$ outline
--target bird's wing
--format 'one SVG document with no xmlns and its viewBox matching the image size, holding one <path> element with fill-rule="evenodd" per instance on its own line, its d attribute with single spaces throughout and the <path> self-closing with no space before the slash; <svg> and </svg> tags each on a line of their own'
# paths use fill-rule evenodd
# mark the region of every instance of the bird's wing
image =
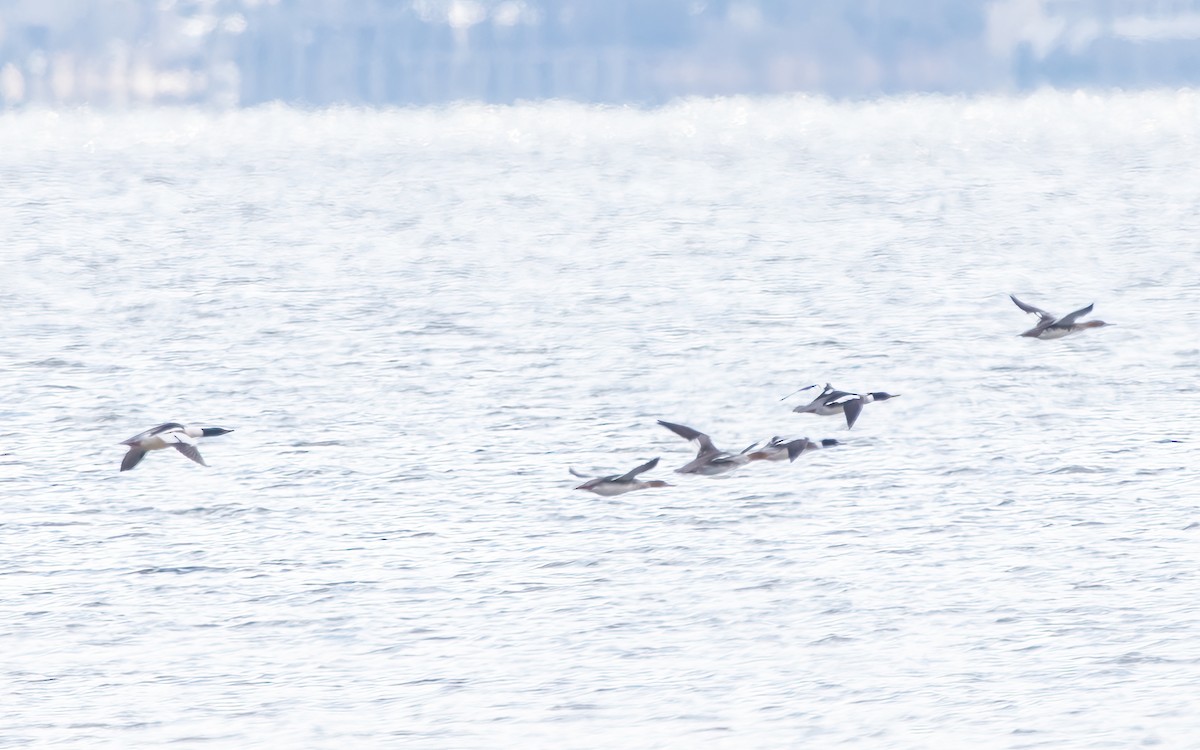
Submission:
<svg viewBox="0 0 1200 750">
<path fill-rule="evenodd" d="M 1085 307 L 1068 314 L 1059 319 L 1054 322 L 1054 326 L 1071 326 L 1079 318 L 1091 312 L 1094 306 L 1094 302 Z"/>
<path fill-rule="evenodd" d="M 133 468 L 140 462 L 145 455 L 146 452 L 135 446 L 131 446 L 129 451 L 125 455 L 122 461 L 120 471 L 124 472 Z"/>
<path fill-rule="evenodd" d="M 861 394 L 838 391 L 834 391 L 824 403 L 825 406 L 843 405 L 852 401 L 858 400 L 862 398 Z"/>
<path fill-rule="evenodd" d="M 174 447 L 185 456 L 203 466 L 207 466 L 196 446 L 187 442 L 179 441 L 174 443 Z"/>
<path fill-rule="evenodd" d="M 1029 313 L 1038 315 L 1043 320 L 1048 319 L 1052 320 L 1056 317 L 1049 312 L 1023 302 L 1016 298 L 1015 295 L 1010 294 L 1010 297 L 1015 304 L 1022 310 Z"/>
<path fill-rule="evenodd" d="M 616 478 L 615 481 L 620 482 L 633 480 L 636 476 L 653 468 L 658 464 L 659 458 L 657 457 L 649 461 Z"/>
<path fill-rule="evenodd" d="M 740 465 L 746 462 L 746 456 L 739 454 L 733 454 L 718 450 L 715 454 L 707 459 L 709 463 L 732 463 Z"/>
<path fill-rule="evenodd" d="M 147 430 L 126 440 L 120 443 L 126 445 L 131 445 L 151 436 L 176 429 L 183 429 L 182 425 L 178 423 L 163 423 L 163 424 Z"/>
<path fill-rule="evenodd" d="M 766 441 L 760 440 L 751 444 L 742 450 L 739 454 L 746 454 L 769 447 L 769 443 Z"/>
<path fill-rule="evenodd" d="M 852 428 L 863 408 L 863 403 L 861 397 L 856 399 L 845 401 L 844 406 L 844 413 L 846 418 L 848 430 Z"/>
<path fill-rule="evenodd" d="M 816 447 L 806 437 L 789 442 L 787 445 L 788 457 L 790 462 L 794 460 L 811 447 Z"/>
<path fill-rule="evenodd" d="M 581 478 L 591 478 L 590 475 L 585 474 L 578 472 L 571 467 L 569 467 L 569 471 L 573 476 Z"/>
<path fill-rule="evenodd" d="M 784 397 L 780 399 L 782 401 L 787 399 L 796 394 L 809 389 L 817 387 L 817 384 L 807 385 L 796 390 Z"/>
<path fill-rule="evenodd" d="M 707 452 L 713 452 L 717 451 L 710 437 L 709 436 L 694 429 L 686 426 L 668 422 L 659 419 L 657 423 L 663 426 L 674 432 L 678 435 L 690 441 L 696 441 L 698 444 L 702 453 Z"/>
</svg>

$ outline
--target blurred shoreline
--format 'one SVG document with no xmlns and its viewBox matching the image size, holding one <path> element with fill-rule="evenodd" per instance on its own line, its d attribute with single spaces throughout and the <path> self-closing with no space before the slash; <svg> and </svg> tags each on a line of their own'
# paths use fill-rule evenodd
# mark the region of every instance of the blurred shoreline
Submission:
<svg viewBox="0 0 1200 750">
<path fill-rule="evenodd" d="M 922 0 L 912 3 L 759 0 L 414 0 L 405 3 L 380 0 L 215 0 L 85 3 L 68 0 L 9 0 L 0 12 L 0 106 L 183 104 L 231 107 L 278 101 L 302 105 L 423 105 L 465 100 L 500 103 L 554 98 L 603 103 L 654 104 L 685 96 L 804 93 L 846 98 L 917 92 L 946 93 L 1017 92 L 1046 87 L 1162 88 L 1200 85 L 1200 0 L 1050 2 L 1046 0 Z"/>
</svg>

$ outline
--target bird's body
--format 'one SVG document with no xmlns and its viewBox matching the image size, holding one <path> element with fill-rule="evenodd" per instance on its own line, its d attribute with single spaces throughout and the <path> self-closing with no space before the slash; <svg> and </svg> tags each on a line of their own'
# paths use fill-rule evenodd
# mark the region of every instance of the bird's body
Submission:
<svg viewBox="0 0 1200 750">
<path fill-rule="evenodd" d="M 636 479 L 637 476 L 655 467 L 660 459 L 656 458 L 622 475 L 614 475 L 589 479 L 574 489 L 590 491 L 598 495 L 609 497 L 620 495 L 628 492 L 647 488 L 666 487 L 670 485 L 660 480 L 652 480 L 644 481 Z M 586 475 L 580 474 L 572 469 L 569 472 L 578 477 L 586 478 Z"/>
<path fill-rule="evenodd" d="M 1036 326 L 1020 334 L 1021 337 L 1029 337 L 1045 340 L 1058 339 L 1091 328 L 1113 325 L 1100 320 L 1087 321 L 1080 323 L 1075 322 L 1081 317 L 1090 313 L 1094 307 L 1094 303 L 1061 317 L 1021 301 L 1010 293 L 1010 298 L 1021 310 L 1038 316 L 1039 322 Z"/>
<path fill-rule="evenodd" d="M 173 448 L 197 463 L 207 466 L 195 444 L 197 438 L 214 436 L 233 432 L 229 429 L 191 425 L 169 422 L 147 430 L 120 443 L 130 447 L 123 460 L 120 471 L 126 471 L 135 467 L 149 451 Z"/>
</svg>

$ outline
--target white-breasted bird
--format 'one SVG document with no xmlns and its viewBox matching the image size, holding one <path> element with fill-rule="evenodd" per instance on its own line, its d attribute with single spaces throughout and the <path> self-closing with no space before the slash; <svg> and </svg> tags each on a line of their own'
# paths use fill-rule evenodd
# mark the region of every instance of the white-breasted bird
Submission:
<svg viewBox="0 0 1200 750">
<path fill-rule="evenodd" d="M 205 427 L 168 422 L 148 430 L 119 443 L 130 447 L 122 461 L 120 471 L 126 471 L 135 467 L 142 459 L 148 451 L 169 448 L 174 448 L 187 457 L 203 466 L 207 465 L 195 445 L 196 439 L 203 437 L 213 437 L 231 432 L 234 430 L 216 427 Z"/>
<path fill-rule="evenodd" d="M 900 395 L 883 392 L 873 392 L 862 394 L 841 391 L 833 388 L 828 382 L 823 391 L 808 404 L 795 407 L 792 412 L 801 413 L 812 413 L 820 415 L 845 414 L 848 429 L 852 428 L 866 404 L 881 401 L 885 401 Z M 815 386 L 806 386 L 802 391 Z"/>
</svg>

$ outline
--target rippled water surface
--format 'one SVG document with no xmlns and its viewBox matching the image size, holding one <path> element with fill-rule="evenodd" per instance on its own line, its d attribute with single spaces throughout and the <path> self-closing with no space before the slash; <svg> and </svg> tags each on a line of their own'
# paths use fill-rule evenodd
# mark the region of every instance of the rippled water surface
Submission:
<svg viewBox="0 0 1200 750">
<path fill-rule="evenodd" d="M 428 747 L 1029 748 L 1200 747 L 1200 472 L 1194 432 L 1200 417 L 1200 179 L 1200 94 L 1174 92 L 960 100 L 925 98 L 838 104 L 809 99 L 692 101 L 650 111 L 554 104 L 396 111 L 12 112 L 0 116 L 1 263 L 0 412 L 0 746 Z M 673 475 L 694 453 L 655 419 L 692 424 L 731 450 L 775 434 L 838 438 L 843 446 L 714 478 Z M 120 474 L 121 439 L 169 419 L 235 428 L 201 444 L 209 469 L 166 451 Z M 829 381 L 842 388 L 903 394 L 867 408 L 852 432 L 839 418 L 792 414 L 795 387 Z M 1090 302 L 1112 326 L 1050 343 L 1015 336 L 1035 322 L 1008 301 L 1008 292 L 1062 314 Z M 669 487 L 606 499 L 577 491 L 569 471 L 619 473 L 657 455 Z"/>
</svg>

